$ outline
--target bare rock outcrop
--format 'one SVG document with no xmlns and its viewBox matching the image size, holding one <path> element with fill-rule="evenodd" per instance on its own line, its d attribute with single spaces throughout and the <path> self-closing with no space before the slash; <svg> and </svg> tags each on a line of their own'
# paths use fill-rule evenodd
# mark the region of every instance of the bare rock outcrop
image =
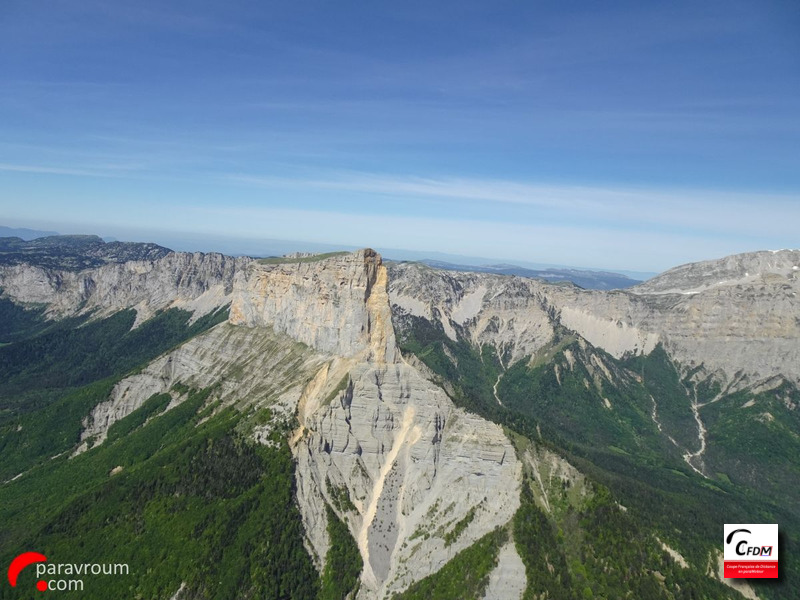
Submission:
<svg viewBox="0 0 800 600">
<path fill-rule="evenodd" d="M 170 393 L 173 398 L 166 411 L 185 400 L 185 388 L 214 388 L 211 399 L 247 411 L 267 406 L 287 420 L 298 414 L 299 425 L 290 441 L 297 460 L 297 498 L 307 535 L 307 545 L 319 568 L 323 568 L 328 546 L 325 505 L 331 506 L 348 525 L 364 560 L 359 598 L 370 599 L 399 591 L 441 568 L 453 556 L 490 531 L 509 522 L 518 507 L 522 466 L 501 427 L 455 407 L 445 392 L 404 361 L 396 347 L 389 300 L 387 271 L 375 251 L 365 250 L 351 254 L 311 260 L 219 262 L 221 270 L 208 280 L 223 286 L 220 298 L 231 303 L 230 320 L 187 342 L 117 384 L 108 399 L 97 406 L 85 420 L 79 452 L 104 441 L 111 426 L 143 404 L 154 393 Z M 139 295 L 151 294 L 154 306 L 174 305 L 180 297 L 200 297 L 212 287 L 175 262 L 177 280 L 166 277 L 166 264 L 107 265 L 128 274 L 124 290 L 99 283 L 88 297 L 105 311 L 138 301 Z M 53 305 L 72 311 L 77 283 L 44 286 L 41 297 Z M 94 281 L 111 281 L 109 271 L 81 275 Z M 200 268 L 204 261 L 184 255 L 190 267 Z M 162 290 L 148 289 L 149 281 L 161 278 Z M 257 426 L 252 433 L 257 440 L 264 438 Z"/>
<path fill-rule="evenodd" d="M 405 363 L 378 366 L 361 362 L 348 370 L 346 387 L 313 413 L 303 415 L 305 432 L 297 446 L 298 468 L 298 497 L 309 537 L 317 557 L 324 557 L 328 545 L 322 501 L 338 508 L 341 517 L 349 524 L 365 562 L 359 598 L 377 598 L 400 591 L 417 580 L 438 570 L 453 556 L 491 530 L 510 521 L 518 506 L 521 465 L 500 427 L 453 406 L 446 394 Z"/>
<path fill-rule="evenodd" d="M 380 360 L 394 361 L 394 341 L 388 303 L 380 294 L 385 294 L 386 272 L 379 255 L 372 250 L 366 249 L 350 254 L 335 256 L 312 262 L 283 262 L 272 264 L 251 263 L 236 275 L 230 317 L 231 324 L 247 326 L 269 326 L 322 352 L 342 356 L 356 355 L 372 348 Z"/>
<path fill-rule="evenodd" d="M 767 280 L 796 279 L 800 270 L 800 250 L 779 250 L 777 251 L 760 251 L 728 256 L 720 259 L 696 262 L 674 267 L 651 279 L 632 288 L 631 292 L 643 294 L 662 294 L 667 293 L 692 294 L 718 287 L 752 284 Z"/>
<path fill-rule="evenodd" d="M 545 284 L 535 280 L 478 273 L 458 273 L 439 271 L 412 263 L 391 266 L 389 291 L 395 317 L 405 315 L 419 316 L 441 324 L 445 332 L 455 339 L 457 327 L 473 344 L 491 343 L 510 362 L 535 353 L 550 341 L 554 328 L 561 325 L 578 333 L 589 342 L 615 356 L 650 352 L 660 341 L 677 361 L 689 368 L 702 366 L 704 373 L 727 383 L 735 380 L 750 384 L 778 375 L 800 383 L 800 313 L 798 264 L 800 251 L 780 251 L 746 255 L 679 268 L 631 290 L 606 292 L 582 289 L 575 286 Z M 740 273 L 745 277 L 723 281 L 721 277 Z M 711 286 L 709 276 L 718 283 Z"/>
<path fill-rule="evenodd" d="M 442 567 L 453 555 L 489 531 L 508 522 L 518 507 L 521 466 L 501 427 L 456 408 L 446 394 L 405 361 L 396 349 L 390 311 L 387 272 L 376 253 L 364 251 L 309 268 L 254 269 L 245 277 L 247 293 L 233 302 L 231 321 L 249 325 L 271 325 L 324 352 L 337 354 L 309 383 L 298 402 L 299 427 L 292 440 L 297 460 L 297 495 L 311 551 L 319 568 L 323 566 L 329 543 L 326 528 L 325 505 L 330 505 L 347 524 L 357 543 L 364 562 L 359 598 L 372 599 L 396 592 Z M 286 292 L 312 316 L 298 320 L 285 311 L 279 297 Z M 276 291 L 269 285 L 273 276 L 277 277 Z"/>
<path fill-rule="evenodd" d="M 146 400 L 155 394 L 169 393 L 172 397 L 168 410 L 185 400 L 185 388 L 199 389 L 214 388 L 210 401 L 220 400 L 222 406 L 235 405 L 241 410 L 270 407 L 274 416 L 287 419 L 292 417 L 301 394 L 308 381 L 327 359 L 305 346 L 268 328 L 244 328 L 222 323 L 207 332 L 190 340 L 174 350 L 158 358 L 141 371 L 123 379 L 112 390 L 107 400 L 99 403 L 84 420 L 80 446 L 77 453 L 104 442 L 111 426 L 143 405 Z"/>
<path fill-rule="evenodd" d="M 85 418 L 80 451 L 105 439 L 109 428 L 157 393 L 170 393 L 173 399 L 167 410 L 184 400 L 184 387 L 214 388 L 213 399 L 247 412 L 267 405 L 286 420 L 298 418 L 290 443 L 296 458 L 297 498 L 307 535 L 307 545 L 318 567 L 323 568 L 328 548 L 326 504 L 347 524 L 364 561 L 359 599 L 387 598 L 438 569 L 489 531 L 507 524 L 516 512 L 524 473 L 535 481 L 534 494 L 545 513 L 555 509 L 549 501 L 568 479 L 575 494 L 587 492 L 583 476 L 555 454 L 534 447 L 516 451 L 501 427 L 458 408 L 413 359 L 403 357 L 397 348 L 393 323 L 425 318 L 452 338 L 495 347 L 503 367 L 546 349 L 564 326 L 614 356 L 650 352 L 659 342 L 685 367 L 700 367 L 724 381 L 783 379 L 800 382 L 800 315 L 795 254 L 751 257 L 719 266 L 687 267 L 630 291 L 600 292 L 516 277 L 439 271 L 411 263 L 386 267 L 377 253 L 369 249 L 344 255 L 264 261 L 211 254 L 170 253 L 158 259 L 106 264 L 92 269 L 68 272 L 23 263 L 0 267 L 2 295 L 21 303 L 46 304 L 48 315 L 103 314 L 135 307 L 139 322 L 161 309 L 180 306 L 199 316 L 230 303 L 230 320 L 181 345 L 117 384 L 110 395 Z M 518 598 L 525 586 L 524 569 L 512 543 L 503 547 L 486 596 Z M 268 437 L 257 426 L 251 433 L 260 442 Z"/>
<path fill-rule="evenodd" d="M 235 258 L 213 253 L 208 254 L 172 252 L 156 260 L 111 263 L 95 268 L 78 271 L 52 269 L 28 264 L 18 264 L 0 267 L 0 286 L 4 296 L 18 303 L 46 305 L 46 315 L 56 318 L 92 312 L 100 317 L 123 309 L 136 308 L 138 324 L 162 309 L 176 307 L 192 311 L 196 318 L 227 304 L 233 289 L 234 274 L 253 259 Z"/>
<path fill-rule="evenodd" d="M 484 595 L 484 600 L 520 600 L 523 596 L 527 586 L 527 579 L 525 566 L 517 551 L 513 541 L 509 541 L 500 548 L 498 555 L 498 564 L 491 573 L 488 585 Z"/>
<path fill-rule="evenodd" d="M 456 340 L 457 328 L 475 345 L 489 344 L 495 347 L 503 361 L 513 362 L 534 353 L 552 340 L 555 322 L 545 292 L 550 286 L 537 280 L 477 273 L 466 273 L 435 270 L 418 264 L 394 264 L 389 268 L 389 295 L 395 317 L 402 315 L 421 317 L 440 324 L 449 338 Z"/>
</svg>

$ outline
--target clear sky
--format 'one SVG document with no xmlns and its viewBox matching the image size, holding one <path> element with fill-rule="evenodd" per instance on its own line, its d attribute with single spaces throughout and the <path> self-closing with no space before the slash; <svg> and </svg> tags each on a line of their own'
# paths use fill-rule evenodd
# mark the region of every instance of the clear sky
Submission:
<svg viewBox="0 0 800 600">
<path fill-rule="evenodd" d="M 549 2 L 337 1 L 3 0 L 0 8 L 0 224 L 110 234 L 127 230 L 157 230 L 446 252 L 502 259 L 652 271 L 685 262 L 751 250 L 800 247 L 800 1 Z"/>
</svg>

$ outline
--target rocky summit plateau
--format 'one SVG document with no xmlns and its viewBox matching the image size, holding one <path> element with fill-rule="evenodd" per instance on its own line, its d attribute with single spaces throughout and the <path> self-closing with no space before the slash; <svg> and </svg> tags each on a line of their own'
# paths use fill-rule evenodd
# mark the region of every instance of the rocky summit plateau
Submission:
<svg viewBox="0 0 800 600">
<path fill-rule="evenodd" d="M 374 250 L 266 259 L 176 252 L 151 244 L 129 244 L 71 237 L 28 241 L 8 237 L 0 241 L 0 550 L 3 561 L 32 548 L 59 562 L 117 562 L 131 565 L 115 597 L 148 599 L 285 598 L 353 599 L 800 598 L 800 250 L 756 252 L 680 266 L 625 290 L 598 291 L 511 275 L 443 270 L 419 263 L 384 263 Z M 767 583 L 721 577 L 724 523 L 780 523 L 781 580 Z M 80 598 L 108 598 L 108 588 L 87 581 Z M 0 598 L 18 597 L 3 586 Z"/>
</svg>

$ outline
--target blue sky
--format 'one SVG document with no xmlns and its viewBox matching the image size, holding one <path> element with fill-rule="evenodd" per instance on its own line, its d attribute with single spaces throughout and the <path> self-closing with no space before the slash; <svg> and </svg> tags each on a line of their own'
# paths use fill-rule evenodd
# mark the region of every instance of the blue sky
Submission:
<svg viewBox="0 0 800 600">
<path fill-rule="evenodd" d="M 309 2 L 42 0 L 6 0 L 0 4 L 0 218 L 8 225 L 150 237 L 166 243 L 173 232 L 436 251 L 511 260 L 647 271 L 742 251 L 800 246 L 800 3 L 764 0 L 749 2 Z"/>
</svg>

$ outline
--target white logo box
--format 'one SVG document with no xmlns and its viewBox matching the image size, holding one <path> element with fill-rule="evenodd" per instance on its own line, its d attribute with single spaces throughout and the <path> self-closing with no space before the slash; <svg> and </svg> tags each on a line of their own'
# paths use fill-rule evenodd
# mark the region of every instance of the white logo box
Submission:
<svg viewBox="0 0 800 600">
<path fill-rule="evenodd" d="M 742 578 L 777 578 L 778 566 L 778 524 L 725 524 L 723 545 L 724 551 L 724 576 Z"/>
</svg>

